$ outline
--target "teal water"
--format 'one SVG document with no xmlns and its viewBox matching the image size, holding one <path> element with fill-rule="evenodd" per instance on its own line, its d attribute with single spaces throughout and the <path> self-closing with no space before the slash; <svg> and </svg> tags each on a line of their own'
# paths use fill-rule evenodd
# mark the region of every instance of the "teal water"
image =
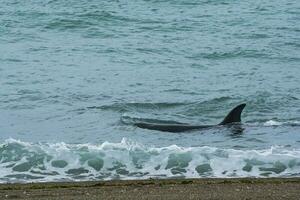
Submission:
<svg viewBox="0 0 300 200">
<path fill-rule="evenodd" d="M 250 177 L 299 176 L 300 170 L 300 29 L 300 3 L 296 1 L 257 1 L 210 0 L 122 1 L 28 0 L 2 0 L 0 8 L 0 182 L 127 179 L 158 177 Z M 227 128 L 219 128 L 175 134 L 139 129 L 131 124 L 135 121 L 163 120 L 199 124 L 218 124 L 231 108 L 240 103 L 248 103 L 242 116 L 244 130 L 238 134 Z"/>
</svg>

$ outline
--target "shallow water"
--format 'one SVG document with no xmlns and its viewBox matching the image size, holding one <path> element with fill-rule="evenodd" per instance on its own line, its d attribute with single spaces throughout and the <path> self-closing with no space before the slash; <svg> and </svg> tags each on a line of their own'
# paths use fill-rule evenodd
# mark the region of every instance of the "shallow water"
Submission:
<svg viewBox="0 0 300 200">
<path fill-rule="evenodd" d="M 300 3 L 293 1 L 244 1 L 240 2 L 229 0 L 188 1 L 184 0 L 164 1 L 108 1 L 42 0 L 38 1 L 2 0 L 0 12 L 0 155 L 0 178 L 2 182 L 117 179 L 184 176 L 189 177 L 299 176 L 300 166 L 300 110 L 299 106 L 300 92 L 300 33 Z M 176 121 L 194 124 L 217 124 L 238 103 L 248 103 L 242 115 L 242 132 L 222 127 L 185 133 L 169 133 L 139 129 L 131 124 L 135 121 Z"/>
</svg>

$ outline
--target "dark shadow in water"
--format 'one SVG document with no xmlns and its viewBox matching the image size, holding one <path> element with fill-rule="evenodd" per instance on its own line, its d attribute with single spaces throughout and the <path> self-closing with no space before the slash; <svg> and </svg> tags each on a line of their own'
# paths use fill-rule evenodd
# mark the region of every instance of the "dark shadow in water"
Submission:
<svg viewBox="0 0 300 200">
<path fill-rule="evenodd" d="M 231 136 L 236 137 L 238 137 L 242 135 L 244 130 L 246 129 L 244 128 L 243 128 L 242 124 L 236 124 L 228 126 L 229 131 L 232 133 Z"/>
</svg>

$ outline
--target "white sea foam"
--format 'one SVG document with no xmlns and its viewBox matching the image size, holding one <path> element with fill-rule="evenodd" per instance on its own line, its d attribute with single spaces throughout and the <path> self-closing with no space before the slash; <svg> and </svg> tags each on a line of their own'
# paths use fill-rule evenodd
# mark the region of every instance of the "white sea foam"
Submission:
<svg viewBox="0 0 300 200">
<path fill-rule="evenodd" d="M 292 121 L 280 122 L 274 120 L 270 120 L 268 121 L 267 121 L 263 124 L 266 126 L 278 126 L 285 125 L 294 126 L 298 126 L 300 125 L 300 121 L 294 121 L 296 120 Z"/>
<path fill-rule="evenodd" d="M 263 124 L 266 126 L 279 126 L 283 124 L 283 123 L 272 120 L 270 120 L 266 122 Z"/>
<path fill-rule="evenodd" d="M 125 139 L 118 143 L 105 142 L 98 145 L 88 144 L 44 143 L 32 144 L 13 139 L 9 139 L 0 145 L 0 182 L 10 182 L 15 181 L 20 182 L 74 180 L 74 181 L 87 180 L 132 179 L 143 179 L 151 177 L 165 178 L 166 177 L 175 177 L 179 176 L 188 178 L 205 177 L 268 177 L 299 176 L 300 166 L 300 149 L 295 149 L 289 150 L 279 146 L 274 146 L 268 149 L 256 150 L 247 150 L 225 149 L 207 146 L 199 147 L 182 147 L 175 145 L 164 147 L 150 147 Z"/>
</svg>

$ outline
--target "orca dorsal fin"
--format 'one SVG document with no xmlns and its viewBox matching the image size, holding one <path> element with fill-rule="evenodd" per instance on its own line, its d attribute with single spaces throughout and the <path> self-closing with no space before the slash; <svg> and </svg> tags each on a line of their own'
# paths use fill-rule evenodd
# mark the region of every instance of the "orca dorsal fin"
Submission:
<svg viewBox="0 0 300 200">
<path fill-rule="evenodd" d="M 232 123 L 236 123 L 241 122 L 241 114 L 246 105 L 245 103 L 243 104 L 241 104 L 232 109 L 229 113 L 219 125 L 224 125 Z"/>
</svg>

